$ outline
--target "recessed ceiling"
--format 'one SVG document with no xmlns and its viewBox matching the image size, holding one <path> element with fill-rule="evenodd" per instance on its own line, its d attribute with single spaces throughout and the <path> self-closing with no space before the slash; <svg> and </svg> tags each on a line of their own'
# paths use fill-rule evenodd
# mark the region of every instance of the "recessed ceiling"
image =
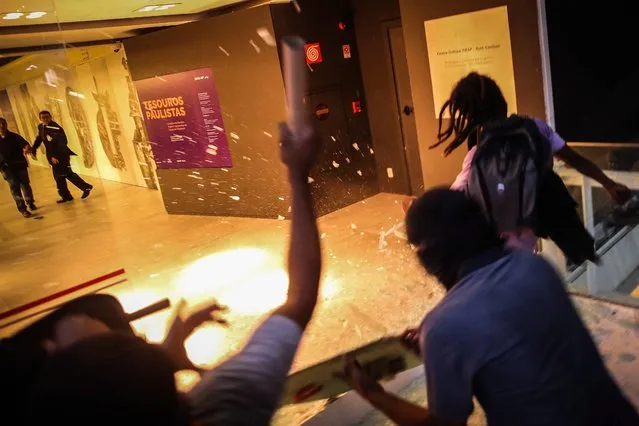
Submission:
<svg viewBox="0 0 639 426">
<path fill-rule="evenodd" d="M 54 31 L 34 25 L 28 32 L 17 32 L 0 35 L 0 56 L 19 56 L 38 49 L 34 47 L 67 45 L 69 47 L 85 43 L 120 40 L 137 35 L 146 29 L 178 25 L 190 22 L 196 19 L 185 17 L 167 17 L 167 19 L 157 23 L 129 21 L 122 25 L 106 26 L 85 26 L 77 28 Z"/>
<path fill-rule="evenodd" d="M 15 12 L 47 12 L 47 15 L 37 19 L 22 19 L 8 20 L 0 19 L 0 27 L 28 25 L 50 24 L 109 20 L 159 16 L 168 16 L 184 14 L 196 14 L 235 3 L 241 3 L 247 1 L 245 0 L 115 0 L 100 1 L 96 0 L 0 0 L 0 13 Z M 152 5 L 169 4 L 181 3 L 169 9 L 144 12 L 134 12 L 146 6 Z"/>
<path fill-rule="evenodd" d="M 69 69 L 73 67 L 112 53 L 122 46 L 118 43 L 81 48 L 59 49 L 12 58 L 12 61 L 3 65 L 0 69 L 0 89 L 39 77 L 44 74 L 46 70 L 52 69 L 58 73 Z"/>
<path fill-rule="evenodd" d="M 105 0 L 0 0 L 0 14 L 19 12 L 26 14 L 18 19 L 0 19 L 0 57 L 19 56 L 43 47 L 84 44 L 94 42 L 117 41 L 159 28 L 178 25 L 201 19 L 217 9 L 237 7 L 247 7 L 270 3 L 283 3 L 291 0 Z M 138 11 L 147 5 L 177 4 L 173 7 L 159 10 L 155 9 L 143 12 Z M 26 19 L 26 15 L 33 12 L 47 12 L 44 16 L 34 19 Z"/>
</svg>

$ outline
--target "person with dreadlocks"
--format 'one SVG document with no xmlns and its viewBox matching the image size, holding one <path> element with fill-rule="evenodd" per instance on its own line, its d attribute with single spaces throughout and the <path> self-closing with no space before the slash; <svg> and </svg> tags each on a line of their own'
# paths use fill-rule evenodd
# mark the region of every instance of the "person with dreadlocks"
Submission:
<svg viewBox="0 0 639 426">
<path fill-rule="evenodd" d="M 537 204 L 542 197 L 550 202 L 537 207 L 542 211 L 536 213 L 545 217 L 546 226 L 553 213 L 549 205 L 560 195 L 567 205 L 575 204 L 562 196 L 567 194 L 563 185 L 558 182 L 559 178 L 552 171 L 551 154 L 579 172 L 601 184 L 616 203 L 622 204 L 632 197 L 631 191 L 625 186 L 609 178 L 601 169 L 568 146 L 562 137 L 558 134 L 545 122 L 539 119 L 528 119 L 516 116 L 508 117 L 508 105 L 497 83 L 490 77 L 473 72 L 460 80 L 455 86 L 449 98 L 440 109 L 437 141 L 430 149 L 446 144 L 443 156 L 447 156 L 465 143 L 468 149 L 460 172 L 450 189 L 472 192 L 472 185 L 484 187 L 482 192 L 486 191 L 485 182 L 473 182 L 473 168 L 479 146 L 492 139 L 502 144 L 515 132 L 519 132 L 522 128 L 536 140 L 543 142 L 535 148 L 541 161 L 537 165 L 541 184 L 538 190 L 533 192 L 534 199 L 532 203 Z M 520 226 L 516 229 L 501 233 L 508 246 L 534 250 L 538 236 L 547 237 L 549 233 L 556 236 L 562 226 L 558 225 L 559 221 L 555 221 L 553 230 L 542 235 L 532 227 Z M 576 261 L 593 260 L 591 254 L 582 256 L 575 254 Z M 528 166 L 523 163 L 513 163 L 520 167 L 512 173 L 519 173 Z M 496 183 L 496 190 L 501 197 L 504 190 L 503 185 Z M 559 240 L 569 239 L 568 235 L 560 235 Z M 403 204 L 406 211 L 410 204 L 409 200 Z M 581 232 L 584 242 L 589 239 Z M 446 113 L 450 118 L 445 126 Z M 493 164 L 493 170 L 501 165 Z M 542 178 L 548 176 L 547 181 Z M 504 215 L 511 212 L 504 211 Z"/>
<path fill-rule="evenodd" d="M 464 160 L 462 170 L 450 189 L 462 189 L 466 186 L 472 162 L 483 127 L 493 121 L 502 120 L 507 117 L 508 105 L 499 87 L 493 79 L 477 73 L 471 73 L 459 81 L 453 90 L 450 98 L 443 106 L 440 112 L 439 121 L 438 141 L 430 148 L 435 148 L 449 141 L 443 153 L 446 157 L 466 141 L 469 151 Z M 608 192 L 613 200 L 620 204 L 627 200 L 629 193 L 629 188 L 607 177 L 600 168 L 568 146 L 563 138 L 558 134 L 544 121 L 540 119 L 533 119 L 540 132 L 550 143 L 554 156 L 579 172 L 601 184 Z M 442 130 L 446 110 L 452 118 L 449 122 L 447 127 Z"/>
</svg>

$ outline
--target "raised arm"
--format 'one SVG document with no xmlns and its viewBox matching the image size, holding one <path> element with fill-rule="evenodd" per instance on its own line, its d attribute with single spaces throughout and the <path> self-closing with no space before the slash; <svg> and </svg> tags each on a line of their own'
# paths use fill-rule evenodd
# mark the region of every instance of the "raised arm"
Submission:
<svg viewBox="0 0 639 426">
<path fill-rule="evenodd" d="M 307 126 L 299 135 L 293 135 L 288 127 L 282 123 L 280 127 L 281 137 L 281 157 L 283 162 L 287 167 L 292 196 L 292 214 L 291 233 L 288 256 L 289 287 L 287 301 L 274 313 L 290 318 L 304 329 L 308 323 L 314 310 L 318 296 L 321 268 L 321 252 L 318 232 L 308 180 L 310 169 L 314 165 L 319 149 L 319 139 L 313 129 Z"/>
<path fill-rule="evenodd" d="M 204 426 L 227 424 L 247 426 L 270 424 L 270 420 L 280 401 L 286 379 L 294 358 L 304 329 L 312 316 L 318 296 L 321 267 L 321 253 L 318 233 L 308 181 L 308 174 L 315 161 L 319 146 L 319 139 L 311 127 L 294 136 L 286 125 L 281 125 L 281 157 L 288 170 L 288 175 L 292 193 L 292 219 L 288 258 L 289 286 L 287 301 L 257 328 L 242 351 L 204 376 L 202 380 L 188 395 L 194 418 Z"/>
</svg>

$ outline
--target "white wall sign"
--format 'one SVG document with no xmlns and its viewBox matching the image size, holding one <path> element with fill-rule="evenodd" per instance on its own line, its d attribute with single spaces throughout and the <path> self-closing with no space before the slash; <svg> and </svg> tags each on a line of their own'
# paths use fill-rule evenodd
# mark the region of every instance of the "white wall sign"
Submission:
<svg viewBox="0 0 639 426">
<path fill-rule="evenodd" d="M 462 78 L 473 71 L 487 75 L 494 79 L 500 87 L 509 106 L 509 113 L 515 113 L 517 108 L 514 73 L 507 7 L 503 6 L 489 9 L 425 21 L 425 29 L 435 109 L 438 118 L 442 106 L 449 97 L 454 85 Z M 449 118 L 448 113 L 443 116 Z"/>
</svg>

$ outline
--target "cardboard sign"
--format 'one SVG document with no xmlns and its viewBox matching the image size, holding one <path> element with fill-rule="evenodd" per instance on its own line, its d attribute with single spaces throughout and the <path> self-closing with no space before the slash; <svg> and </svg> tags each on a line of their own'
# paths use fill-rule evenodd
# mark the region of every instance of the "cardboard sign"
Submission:
<svg viewBox="0 0 639 426">
<path fill-rule="evenodd" d="M 351 48 L 349 44 L 346 44 L 342 46 L 343 53 L 343 57 L 346 59 L 350 59 L 352 57 L 351 52 Z"/>
<path fill-rule="evenodd" d="M 306 59 L 307 64 L 313 64 L 322 63 L 323 59 L 321 51 L 320 43 L 311 43 L 305 45 L 305 49 Z"/>
<path fill-rule="evenodd" d="M 281 401 L 282 405 L 306 403 L 335 397 L 350 390 L 349 386 L 345 381 L 335 377 L 335 372 L 342 372 L 344 368 L 344 363 L 343 359 L 346 354 L 342 354 L 314 365 L 288 376 L 283 397 Z M 399 337 L 386 337 L 349 352 L 348 353 L 359 361 L 366 372 L 375 380 L 385 381 L 390 379 L 399 373 L 422 364 L 423 360 L 403 344 Z"/>
</svg>

